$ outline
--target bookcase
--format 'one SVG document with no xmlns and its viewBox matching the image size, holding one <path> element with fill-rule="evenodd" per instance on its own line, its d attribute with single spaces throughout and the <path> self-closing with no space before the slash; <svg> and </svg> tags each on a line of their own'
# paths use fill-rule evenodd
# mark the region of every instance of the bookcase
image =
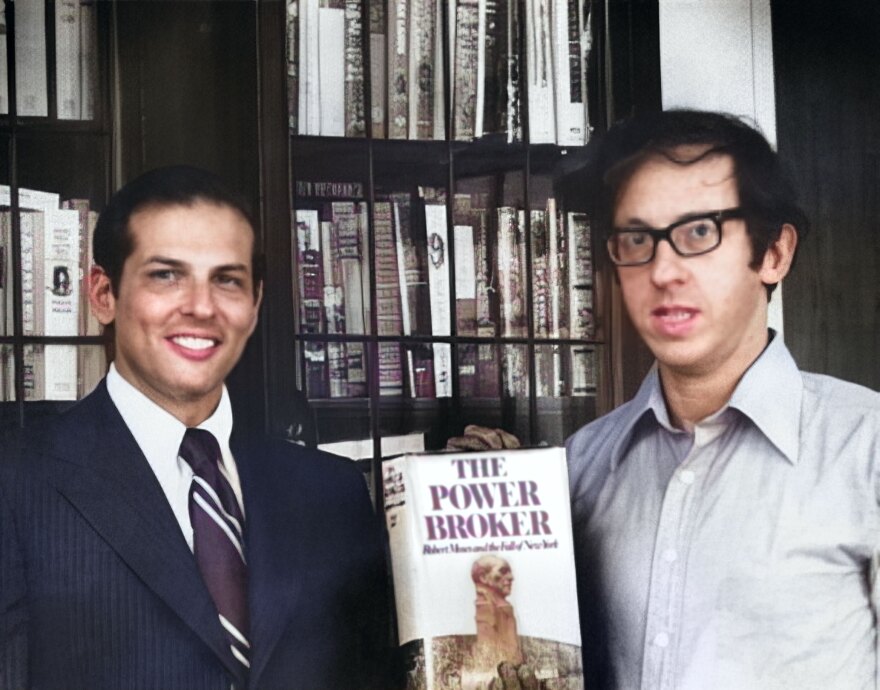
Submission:
<svg viewBox="0 0 880 690">
<path fill-rule="evenodd" d="M 98 325 L 88 314 L 85 280 L 90 262 L 89 237 L 98 211 L 106 201 L 111 183 L 111 136 L 109 98 L 109 48 L 110 4 L 81 0 L 5 2 L 1 18 L 5 25 L 0 35 L 0 182 L 0 359 L 0 429 L 21 426 L 34 417 L 57 411 L 89 392 L 105 373 L 105 344 Z"/>
<path fill-rule="evenodd" d="M 568 145 L 561 119 L 549 119 L 550 136 L 537 120 L 545 109 L 559 114 L 558 84 L 542 83 L 531 58 L 544 70 L 560 63 L 553 42 L 543 52 L 532 43 L 533 15 L 551 9 L 543 21 L 556 21 L 561 6 L 580 19 L 582 86 L 581 111 L 592 130 L 601 130 L 615 114 L 612 98 L 628 112 L 660 95 L 653 85 L 640 94 L 632 85 L 633 65 L 611 87 L 611 54 L 628 54 L 645 23 L 629 3 L 614 25 L 622 37 L 613 48 L 606 44 L 609 17 L 602 2 L 543 3 L 539 1 L 479 2 L 370 1 L 361 3 L 287 3 L 286 60 L 287 102 L 290 130 L 291 274 L 292 353 L 274 351 L 294 365 L 297 386 L 306 393 L 314 411 L 319 443 L 364 459 L 365 468 L 384 455 L 417 448 L 440 449 L 469 424 L 506 429 L 525 445 L 560 444 L 576 429 L 620 402 L 619 355 L 628 336 L 620 317 L 612 274 L 590 222 L 580 171 L 587 153 L 583 144 Z M 408 54 L 409 86 L 393 73 L 396 45 L 408 32 L 394 30 L 393 16 L 409 11 L 409 46 L 431 44 L 425 58 Z M 508 73 L 507 89 L 487 86 L 474 105 L 465 92 L 490 71 L 481 61 L 501 44 L 508 47 L 500 68 Z M 462 12 L 471 12 L 480 29 L 463 44 Z M 508 36 L 487 37 L 496 25 L 486 9 L 504 20 Z M 312 46 L 329 24 L 336 48 Z M 337 13 L 312 26 L 303 22 L 326 8 Z M 433 87 L 431 103 L 411 101 Z M 478 54 L 471 40 L 495 42 Z M 306 64 L 312 54 L 324 59 L 318 67 Z M 332 122 L 321 116 L 321 107 L 333 109 Z M 432 14 L 437 17 L 428 30 L 418 30 Z M 326 67 L 328 55 L 335 55 L 337 64 Z M 377 50 L 386 63 L 376 68 Z M 515 97 L 510 76 L 519 81 Z"/>
</svg>

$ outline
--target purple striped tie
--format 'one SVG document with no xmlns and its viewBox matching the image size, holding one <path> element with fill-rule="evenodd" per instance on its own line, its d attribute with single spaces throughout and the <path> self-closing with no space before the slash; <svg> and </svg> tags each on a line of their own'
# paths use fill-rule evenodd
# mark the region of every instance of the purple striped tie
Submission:
<svg viewBox="0 0 880 690">
<path fill-rule="evenodd" d="M 187 428 L 178 454 L 193 468 L 194 476 L 190 491 L 189 512 L 193 529 L 194 554 L 200 571 L 215 604 L 234 657 L 247 669 L 249 668 L 250 645 L 248 641 L 247 569 L 244 551 L 243 530 L 243 517 L 236 497 L 228 481 L 220 470 L 221 452 L 218 443 L 211 433 L 201 429 Z"/>
</svg>

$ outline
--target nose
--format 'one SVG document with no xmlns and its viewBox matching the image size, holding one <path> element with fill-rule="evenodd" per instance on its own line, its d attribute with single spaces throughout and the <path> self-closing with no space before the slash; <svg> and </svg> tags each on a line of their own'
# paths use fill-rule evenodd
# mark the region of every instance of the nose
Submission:
<svg viewBox="0 0 880 690">
<path fill-rule="evenodd" d="M 210 281 L 205 281 L 195 280 L 188 287 L 182 308 L 184 313 L 200 319 L 206 319 L 212 317 L 215 312 L 215 306 Z"/>
<path fill-rule="evenodd" d="M 684 258 L 678 255 L 667 240 L 663 239 L 658 241 L 655 251 L 655 255 L 651 265 L 651 280 L 658 287 L 664 287 L 670 284 L 684 281 L 688 274 L 684 262 Z"/>
</svg>

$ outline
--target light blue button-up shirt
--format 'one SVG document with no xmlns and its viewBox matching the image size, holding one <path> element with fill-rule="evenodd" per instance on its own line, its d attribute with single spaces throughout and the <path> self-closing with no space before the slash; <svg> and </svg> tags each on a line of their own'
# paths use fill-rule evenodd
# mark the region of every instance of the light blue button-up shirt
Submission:
<svg viewBox="0 0 880 690">
<path fill-rule="evenodd" d="M 781 338 L 776 336 L 740 381 L 727 406 L 697 424 L 692 435 L 671 426 L 655 366 L 632 401 L 578 431 L 567 441 L 587 671 L 609 688 L 713 690 L 786 689 L 854 690 L 879 688 L 877 614 L 880 604 L 880 583 L 876 574 L 880 550 L 880 393 L 829 377 L 799 372 Z"/>
</svg>

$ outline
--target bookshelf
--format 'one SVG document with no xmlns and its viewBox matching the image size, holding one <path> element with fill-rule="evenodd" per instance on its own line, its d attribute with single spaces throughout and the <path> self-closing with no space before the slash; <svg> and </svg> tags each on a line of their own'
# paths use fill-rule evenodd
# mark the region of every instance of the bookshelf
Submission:
<svg viewBox="0 0 880 690">
<path fill-rule="evenodd" d="M 2 319 L 0 323 L 0 428 L 23 426 L 34 418 L 60 410 L 91 390 L 105 371 L 105 344 L 97 324 L 88 318 L 83 278 L 89 267 L 89 229 L 107 198 L 110 187 L 111 134 L 109 100 L 109 4 L 81 0 L 57 0 L 53 2 L 8 2 L 4 4 L 0 89 L 0 241 L 2 248 Z"/>
<path fill-rule="evenodd" d="M 328 102 L 350 113 L 328 123 L 302 102 L 326 95 L 302 81 L 320 71 L 300 63 L 319 50 L 302 44 L 315 39 L 316 28 L 303 25 L 302 3 L 287 3 L 285 82 L 290 144 L 291 260 L 289 312 L 295 324 L 288 352 L 277 354 L 292 364 L 296 385 L 306 392 L 315 414 L 319 443 L 349 443 L 366 457 L 365 469 L 400 445 L 417 444 L 437 450 L 471 423 L 513 432 L 524 445 L 559 444 L 576 429 L 620 402 L 619 354 L 628 341 L 626 325 L 620 323 L 611 271 L 592 232 L 576 174 L 587 153 L 582 143 L 569 144 L 559 120 L 540 121 L 543 94 L 528 94 L 537 69 L 559 63 L 549 44 L 543 58 L 527 37 L 541 2 L 423 4 L 402 2 L 355 3 L 363 25 L 360 33 L 349 28 L 349 3 L 335 6 L 340 61 L 354 38 L 363 56 L 354 74 L 364 82 L 353 109 L 339 63 Z M 393 28 L 376 40 L 377 5 L 389 28 L 389 14 L 437 15 L 430 44 L 442 55 L 421 61 L 434 66 L 433 122 L 394 128 L 395 81 L 387 67 L 395 55 Z M 515 58 L 520 79 L 517 117 L 511 116 L 512 91 L 507 89 L 506 113 L 490 111 L 490 86 L 477 99 L 484 124 L 462 120 L 461 93 L 475 87 L 457 77 L 465 65 L 485 79 L 474 45 L 461 46 L 462 12 L 472 12 L 482 37 L 492 21 L 480 16 L 487 6 L 520 36 L 503 67 Z M 570 3 L 590 16 L 579 24 L 590 44 L 583 63 L 583 119 L 600 131 L 613 116 L 610 55 L 631 50 L 633 9 L 614 25 L 623 38 L 611 50 L 603 3 Z M 640 94 L 615 85 L 628 109 L 655 93 Z M 411 101 L 396 112 L 419 113 Z M 376 66 L 376 47 L 385 60 L 384 69 Z M 416 98 L 419 87 L 410 84 L 405 95 Z M 310 4 L 306 16 L 325 4 Z M 409 70 L 419 62 L 410 55 Z"/>
</svg>

